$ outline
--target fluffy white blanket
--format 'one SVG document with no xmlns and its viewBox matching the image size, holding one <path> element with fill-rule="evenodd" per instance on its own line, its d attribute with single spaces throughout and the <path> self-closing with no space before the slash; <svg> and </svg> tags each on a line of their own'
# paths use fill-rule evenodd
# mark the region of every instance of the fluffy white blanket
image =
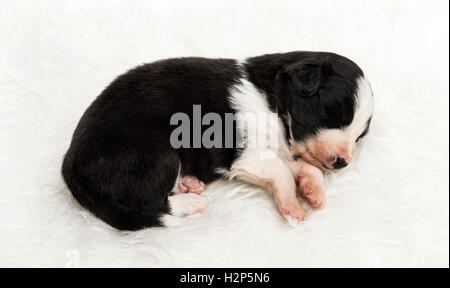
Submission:
<svg viewBox="0 0 450 288">
<path fill-rule="evenodd" d="M 42 1 L 2 1 L 0 12 L 0 235 L 0 266 L 138 266 L 153 267 L 222 266 L 293 267 L 416 267 L 449 265 L 449 137 L 449 82 L 448 1 L 361 1 L 229 1 Z M 242 58 L 271 52 L 285 52 L 294 50 L 323 50 L 336 52 L 351 58 L 363 68 L 371 81 L 376 99 L 376 110 L 369 136 L 361 144 L 357 159 L 347 170 L 327 178 L 327 205 L 321 210 L 309 209 L 306 223 L 291 227 L 276 211 L 272 199 L 261 189 L 239 183 L 219 184 L 205 192 L 211 203 L 203 213 L 184 219 L 183 226 L 165 229 L 149 229 L 134 233 L 118 233 L 90 215 L 73 200 L 60 178 L 60 165 L 76 124 L 87 106 L 115 76 L 138 64 L 168 57 L 193 56 Z"/>
</svg>

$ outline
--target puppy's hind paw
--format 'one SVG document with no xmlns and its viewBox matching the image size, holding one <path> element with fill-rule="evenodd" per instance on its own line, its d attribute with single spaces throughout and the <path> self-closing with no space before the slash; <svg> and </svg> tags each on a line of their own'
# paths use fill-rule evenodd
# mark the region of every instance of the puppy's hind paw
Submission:
<svg viewBox="0 0 450 288">
<path fill-rule="evenodd" d="M 196 177 L 188 175 L 183 177 L 178 185 L 178 189 L 180 192 L 187 193 L 193 193 L 200 194 L 205 191 L 206 187 L 207 186 Z"/>
<path fill-rule="evenodd" d="M 168 201 L 169 199 L 170 214 L 174 216 L 178 216 L 191 215 L 196 213 L 202 210 L 206 207 L 208 202 L 207 198 L 198 194 L 192 193 L 186 193 L 184 194 L 178 194 L 171 196 L 169 196 Z"/>
</svg>

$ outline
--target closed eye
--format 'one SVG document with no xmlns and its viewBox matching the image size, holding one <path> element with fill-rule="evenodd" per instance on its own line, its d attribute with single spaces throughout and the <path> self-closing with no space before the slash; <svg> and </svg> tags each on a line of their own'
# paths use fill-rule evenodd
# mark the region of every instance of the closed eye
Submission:
<svg viewBox="0 0 450 288">
<path fill-rule="evenodd" d="M 366 128 L 365 129 L 362 133 L 356 140 L 357 143 L 360 139 L 361 139 L 368 134 L 369 131 L 369 127 L 372 117 L 370 118 L 369 119 L 366 124 Z"/>
<path fill-rule="evenodd" d="M 364 131 L 356 140 L 357 143 L 360 139 L 361 139 L 368 134 L 368 126 Z"/>
</svg>

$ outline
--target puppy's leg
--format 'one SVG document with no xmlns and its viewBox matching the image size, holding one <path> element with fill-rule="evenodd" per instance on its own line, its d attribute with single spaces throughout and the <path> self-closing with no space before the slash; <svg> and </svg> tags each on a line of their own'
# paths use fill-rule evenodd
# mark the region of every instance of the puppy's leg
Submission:
<svg viewBox="0 0 450 288">
<path fill-rule="evenodd" d="M 304 220 L 306 216 L 305 211 L 299 202 L 296 196 L 296 186 L 295 181 L 289 168 L 285 165 L 281 159 L 276 156 L 270 159 L 261 158 L 261 151 L 257 149 L 253 151 L 246 151 L 241 157 L 232 167 L 229 171 L 224 173 L 228 178 L 235 178 L 260 186 L 264 188 L 273 195 L 278 209 L 283 215 L 291 217 L 298 220 Z"/>
<path fill-rule="evenodd" d="M 299 182 L 299 186 L 298 186 L 300 194 L 315 208 L 321 208 L 325 204 L 324 185 L 324 175 L 320 169 L 304 161 L 300 160 L 297 161 L 299 166 L 298 173 L 296 176 Z"/>
</svg>

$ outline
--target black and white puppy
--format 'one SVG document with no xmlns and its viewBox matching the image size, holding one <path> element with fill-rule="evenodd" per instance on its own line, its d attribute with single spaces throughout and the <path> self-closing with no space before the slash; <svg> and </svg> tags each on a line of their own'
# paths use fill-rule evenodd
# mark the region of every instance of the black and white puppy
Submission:
<svg viewBox="0 0 450 288">
<path fill-rule="evenodd" d="M 281 54 L 272 54 L 249 58 L 241 62 L 231 59 L 182 58 L 164 60 L 140 66 L 115 79 L 90 106 L 81 118 L 63 162 L 62 173 L 67 186 L 80 204 L 113 227 L 123 230 L 136 230 L 147 227 L 164 225 L 168 215 L 177 216 L 193 214 L 207 206 L 206 198 L 200 195 L 208 184 L 217 179 L 237 179 L 264 187 L 274 198 L 279 211 L 285 216 L 300 220 L 305 219 L 305 211 L 296 197 L 297 191 L 315 208 L 324 205 L 323 171 L 343 168 L 351 161 L 357 141 L 367 133 L 373 111 L 373 98 L 370 85 L 360 68 L 349 59 L 332 53 L 318 52 L 292 52 Z M 258 140 L 256 145 L 249 145 L 249 140 L 263 129 L 253 122 L 241 125 L 236 120 L 231 130 L 237 134 L 231 146 L 224 132 L 214 136 L 222 146 L 195 146 L 196 138 L 209 128 L 208 121 L 195 129 L 196 105 L 201 108 L 201 117 L 214 113 L 224 119 L 229 115 L 236 115 L 235 120 L 249 113 L 269 115 L 262 126 L 276 128 L 275 141 Z M 192 146 L 174 146 L 171 137 L 174 130 L 173 116 L 181 112 L 189 116 L 192 120 L 189 132 L 194 136 L 187 140 Z"/>
</svg>

